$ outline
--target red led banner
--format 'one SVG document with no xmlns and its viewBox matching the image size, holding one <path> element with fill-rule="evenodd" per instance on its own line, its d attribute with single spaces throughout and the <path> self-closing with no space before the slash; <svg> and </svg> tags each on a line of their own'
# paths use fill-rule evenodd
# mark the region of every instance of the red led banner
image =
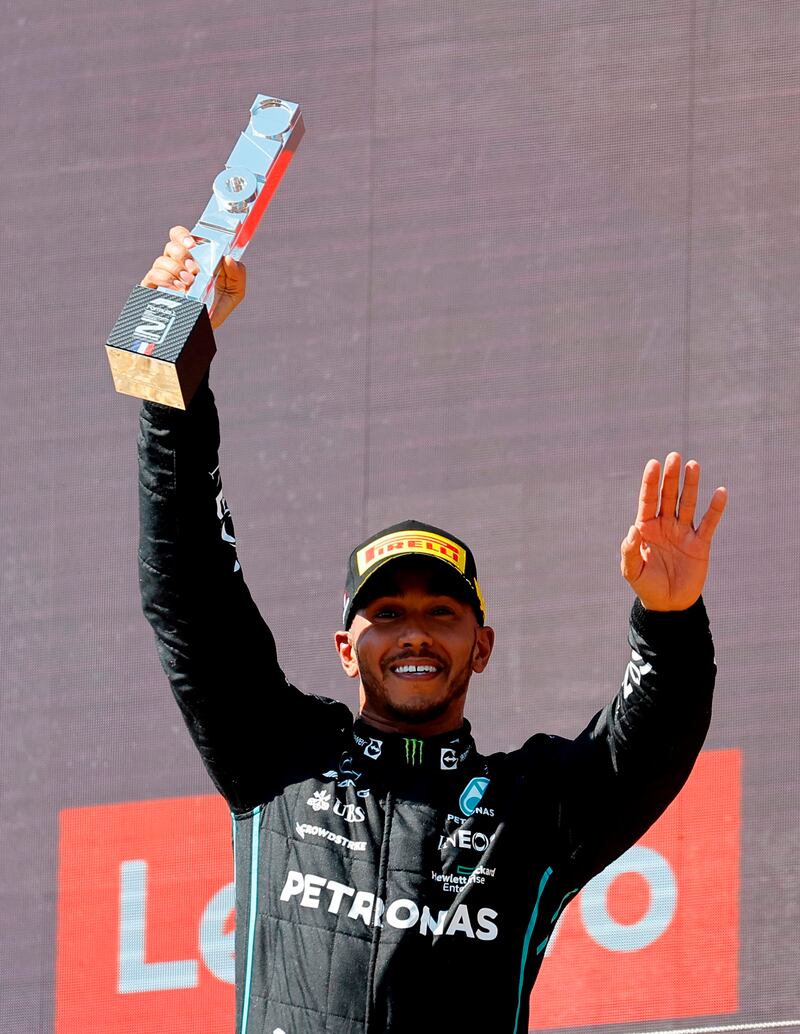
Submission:
<svg viewBox="0 0 800 1034">
<path fill-rule="evenodd" d="M 56 1034 L 162 1034 L 218 1034 L 234 1027 L 231 819 L 224 801 L 215 795 L 72 809 L 61 812 L 58 942 L 56 977 Z"/>
<path fill-rule="evenodd" d="M 688 782 L 666 813 L 629 852 L 587 886 L 566 911 L 556 931 L 531 998 L 531 1029 L 659 1020 L 737 1012 L 738 1008 L 739 876 L 741 757 L 737 749 L 702 753 Z"/>
<path fill-rule="evenodd" d="M 233 1029 L 233 900 L 230 816 L 222 799 L 213 796 L 129 803 L 67 810 L 61 814 L 56 1012 L 56 1034 L 214 1034 Z M 680 797 L 645 837 L 571 903 L 556 931 L 532 999 L 532 1022 L 536 1029 L 729 1013 L 738 1009 L 737 984 L 740 805 L 740 756 L 738 751 L 704 752 Z"/>
</svg>

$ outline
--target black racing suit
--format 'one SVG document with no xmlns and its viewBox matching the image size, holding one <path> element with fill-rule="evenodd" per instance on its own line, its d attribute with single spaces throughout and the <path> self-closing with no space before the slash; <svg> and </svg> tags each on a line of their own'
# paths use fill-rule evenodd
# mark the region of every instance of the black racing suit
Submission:
<svg viewBox="0 0 800 1034">
<path fill-rule="evenodd" d="M 587 881 L 637 840 L 671 801 L 687 778 L 707 732 L 715 670 L 711 638 L 702 601 L 683 613 L 655 614 L 633 605 L 629 639 L 633 652 L 621 690 L 574 741 L 536 734 L 515 751 L 484 756 L 477 751 L 467 722 L 460 731 L 424 740 L 385 735 L 356 720 L 344 704 L 305 694 L 287 682 L 277 660 L 274 642 L 243 581 L 218 470 L 219 431 L 213 397 L 205 384 L 186 413 L 145 403 L 141 422 L 141 586 L 145 612 L 155 631 L 162 663 L 205 766 L 233 812 L 237 908 L 236 949 L 237 1029 L 245 1034 L 414 1034 L 447 1031 L 511 1034 L 528 1030 L 528 999 L 549 938 L 563 907 Z"/>
</svg>

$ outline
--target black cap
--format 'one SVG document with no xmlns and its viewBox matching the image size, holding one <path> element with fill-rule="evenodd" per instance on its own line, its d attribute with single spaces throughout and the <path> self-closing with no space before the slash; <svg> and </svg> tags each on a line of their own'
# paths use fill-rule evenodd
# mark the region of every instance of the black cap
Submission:
<svg viewBox="0 0 800 1034">
<path fill-rule="evenodd" d="M 468 546 L 450 533 L 431 525 L 410 519 L 384 529 L 370 537 L 354 549 L 349 558 L 344 598 L 343 619 L 344 628 L 348 629 L 357 608 L 358 597 L 365 585 L 373 575 L 391 561 L 417 556 L 433 559 L 444 564 L 463 581 L 464 596 L 471 604 L 481 625 L 485 624 L 486 610 L 482 594 L 477 580 L 475 560 Z"/>
</svg>

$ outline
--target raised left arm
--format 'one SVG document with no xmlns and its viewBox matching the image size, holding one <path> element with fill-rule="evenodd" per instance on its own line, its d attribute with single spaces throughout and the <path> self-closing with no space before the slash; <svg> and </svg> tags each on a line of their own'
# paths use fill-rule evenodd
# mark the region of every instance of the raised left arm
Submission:
<svg viewBox="0 0 800 1034">
<path fill-rule="evenodd" d="M 693 523 L 697 500 L 700 470 L 695 460 L 686 464 L 681 492 L 681 456 L 671 452 L 665 461 L 662 481 L 660 464 L 655 460 L 647 462 L 642 480 L 637 517 L 621 546 L 621 571 L 638 596 L 632 609 L 629 639 L 632 654 L 621 686 L 614 699 L 595 716 L 581 735 L 565 748 L 563 828 L 577 882 L 584 882 L 634 843 L 670 804 L 688 778 L 708 730 L 716 668 L 712 641 L 701 593 L 707 575 L 711 542 L 727 502 L 727 490 L 718 488 L 696 530 Z"/>
</svg>

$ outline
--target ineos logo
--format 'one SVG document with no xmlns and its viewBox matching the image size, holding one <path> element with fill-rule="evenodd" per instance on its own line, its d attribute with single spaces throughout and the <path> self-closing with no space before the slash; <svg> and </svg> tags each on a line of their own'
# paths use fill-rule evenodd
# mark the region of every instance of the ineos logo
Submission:
<svg viewBox="0 0 800 1034">
<path fill-rule="evenodd" d="M 494 838 L 495 834 L 487 834 L 480 831 L 473 831 L 469 829 L 462 828 L 457 830 L 451 835 L 441 835 L 439 839 L 439 850 L 448 845 L 455 848 L 460 848 L 477 851 L 482 853 L 488 848 Z"/>
</svg>

